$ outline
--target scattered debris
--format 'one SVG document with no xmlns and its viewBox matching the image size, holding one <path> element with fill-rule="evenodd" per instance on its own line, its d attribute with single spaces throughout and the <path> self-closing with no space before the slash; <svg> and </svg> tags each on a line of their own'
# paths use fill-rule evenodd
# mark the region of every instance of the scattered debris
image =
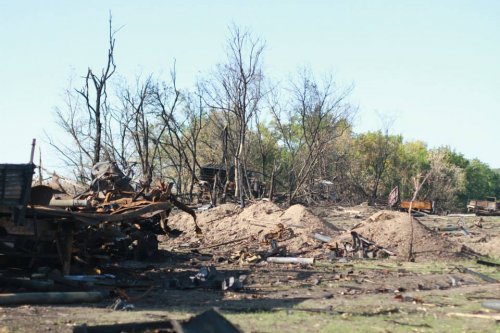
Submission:
<svg viewBox="0 0 500 333">
<path fill-rule="evenodd" d="M 134 305 L 129 303 L 125 300 L 121 299 L 117 299 L 110 308 L 116 311 L 129 311 L 134 309 L 135 307 Z"/>
<path fill-rule="evenodd" d="M 315 215 L 307 208 L 301 205 L 294 205 L 284 210 L 271 201 L 258 201 L 243 209 L 234 204 L 224 204 L 199 213 L 196 220 L 203 226 L 204 234 L 199 249 L 214 249 L 228 258 L 235 252 L 245 249 L 249 252 L 264 257 L 268 256 L 269 248 L 273 240 L 285 247 L 288 253 L 297 254 L 310 254 L 314 256 L 320 255 L 323 251 L 317 247 L 317 243 L 313 235 L 317 233 L 328 234 L 336 234 L 340 230 Z M 189 215 L 182 212 L 169 217 L 169 225 L 176 228 L 181 228 L 188 223 Z M 190 243 L 195 235 L 192 230 L 188 230 L 177 238 L 169 241 L 174 247 L 184 243 Z M 237 249 L 234 244 L 238 244 Z"/>
<path fill-rule="evenodd" d="M 261 260 L 261 256 L 257 254 L 248 251 L 248 249 L 244 248 L 245 249 L 238 250 L 234 252 L 230 255 L 229 262 L 238 262 L 240 265 L 249 264 L 255 263 Z"/>
<path fill-rule="evenodd" d="M 243 209 L 234 204 L 206 205 L 195 211 L 179 201 L 171 194 L 172 184 L 157 183 L 152 189 L 141 188 L 131 183 L 127 172 L 122 172 L 113 163 L 105 162 L 96 165 L 93 171 L 94 179 L 88 189 L 73 197 L 47 186 L 32 187 L 30 196 L 27 184 L 32 176 L 32 164 L 7 170 L 1 176 L 18 185 L 15 200 L 10 203 L 1 191 L 0 210 L 0 286 L 3 292 L 10 288 L 15 290 L 9 294 L 0 294 L 0 304 L 65 304 L 87 302 L 100 302 L 106 297 L 110 308 L 104 310 L 128 311 L 146 306 L 190 304 L 245 310 L 263 309 L 340 314 L 344 316 L 375 316 L 401 312 L 398 308 L 376 308 L 372 311 L 351 312 L 332 309 L 295 309 L 295 302 L 308 298 L 330 299 L 342 295 L 357 297 L 364 294 L 394 292 L 396 301 L 423 304 L 418 292 L 477 284 L 492 289 L 473 275 L 490 284 L 499 282 L 490 276 L 460 267 L 451 275 L 448 269 L 437 278 L 435 273 L 420 274 L 405 266 L 394 266 L 394 261 L 360 262 L 356 259 L 406 258 L 409 243 L 413 241 L 413 249 L 419 259 L 452 258 L 466 254 L 479 258 L 462 244 L 466 241 L 481 244 L 494 243 L 498 236 L 485 233 L 493 218 L 482 219 L 475 225 L 484 229 L 478 230 L 460 216 L 457 225 L 438 224 L 440 219 L 452 220 L 419 212 L 427 221 L 438 222 L 427 227 L 417 219 L 410 219 L 407 214 L 362 205 L 349 209 L 342 207 L 322 207 L 324 214 L 316 215 L 307 207 L 298 204 L 285 209 L 269 201 L 255 201 Z M 169 320 L 158 322 L 75 327 L 74 332 L 140 332 L 150 330 L 173 332 L 239 332 L 217 312 L 207 312 L 184 322 Z M 318 217 L 341 216 L 347 231 L 337 228 L 332 221 Z M 19 277 L 19 270 L 10 269 L 10 263 L 20 263 L 31 270 Z M 498 301 L 487 301 L 482 306 L 498 311 Z M 497 263 L 479 259 L 478 264 L 496 267 Z M 327 258 L 336 262 L 309 266 Z M 265 296 L 270 294 L 281 302 L 278 306 Z M 300 286 L 307 288 L 305 295 L 295 288 Z M 249 304 L 252 300 L 261 298 L 266 301 Z M 354 220 L 371 214 L 365 221 Z M 398 325 L 419 326 L 396 321 Z M 469 237 L 453 237 L 455 232 Z M 280 267 L 267 263 L 288 264 Z M 199 237 L 202 226 L 205 237 Z M 197 289 L 189 292 L 179 290 Z"/>
<path fill-rule="evenodd" d="M 212 265 L 208 266 L 202 266 L 195 275 L 188 276 L 186 280 L 172 279 L 165 280 L 164 287 L 171 289 L 190 289 L 197 288 L 230 291 L 238 291 L 242 289 L 247 276 L 246 274 L 235 275 L 231 275 L 220 272 Z"/>
<path fill-rule="evenodd" d="M 341 243 L 342 247 L 340 247 L 336 241 L 335 246 L 330 244 L 330 248 L 331 252 L 329 252 L 328 257 L 331 260 L 344 257 L 357 258 L 361 259 L 364 258 L 384 258 L 390 256 L 395 256 L 395 253 L 384 248 L 358 234 L 356 231 L 351 231 L 352 242 L 346 241 Z"/>
<path fill-rule="evenodd" d="M 423 303 L 423 301 L 422 299 L 418 297 L 414 297 L 409 295 L 405 295 L 399 294 L 395 296 L 394 299 L 404 302 L 410 302 L 415 304 L 418 303 Z"/>
<path fill-rule="evenodd" d="M 246 275 L 240 275 L 237 279 L 233 276 L 224 279 L 222 283 L 222 290 L 225 291 L 238 291 L 242 289 L 243 289 L 243 283 L 247 277 Z"/>
</svg>

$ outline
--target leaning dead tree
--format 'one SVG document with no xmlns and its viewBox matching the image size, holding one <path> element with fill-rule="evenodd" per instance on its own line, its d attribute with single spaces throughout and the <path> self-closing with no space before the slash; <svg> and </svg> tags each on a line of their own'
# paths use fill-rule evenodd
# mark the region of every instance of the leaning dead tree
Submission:
<svg viewBox="0 0 500 333">
<path fill-rule="evenodd" d="M 114 60 L 114 48 L 115 42 L 114 33 L 112 29 L 112 21 L 110 16 L 109 23 L 109 46 L 106 66 L 102 69 L 100 74 L 95 74 L 91 68 L 89 68 L 85 80 L 85 84 L 83 88 L 77 91 L 79 95 L 83 97 L 89 116 L 89 127 L 93 125 L 94 133 L 93 156 L 92 160 L 93 164 L 99 162 L 101 157 L 103 124 L 102 120 L 107 109 L 107 85 L 109 80 L 116 70 L 116 66 Z"/>
<path fill-rule="evenodd" d="M 244 200 L 245 192 L 245 187 L 249 189 L 249 183 L 247 175 L 247 166 L 245 153 L 247 148 L 247 133 L 252 116 L 259 111 L 259 106 L 262 96 L 262 87 L 263 77 L 261 59 L 264 46 L 260 40 L 254 39 L 248 31 L 242 31 L 237 27 L 233 26 L 230 32 L 231 34 L 227 42 L 227 59 L 225 63 L 219 64 L 213 76 L 204 86 L 206 94 L 205 102 L 212 109 L 221 111 L 225 116 L 227 123 L 227 129 L 235 131 L 234 136 L 237 147 L 233 153 L 235 172 L 235 181 L 236 189 L 235 194 L 240 200 L 240 205 L 245 206 Z M 229 125 L 234 122 L 234 126 Z"/>
<path fill-rule="evenodd" d="M 109 40 L 106 63 L 99 73 L 89 68 L 84 79 L 84 84 L 82 88 L 74 90 L 70 88 L 66 92 L 66 107 L 62 109 L 56 108 L 56 119 L 63 131 L 70 136 L 73 141 L 69 144 L 59 144 L 49 137 L 49 142 L 56 150 L 60 152 L 67 165 L 71 166 L 77 171 L 75 175 L 79 181 L 85 182 L 89 180 L 90 176 L 88 172 L 90 166 L 100 161 L 103 154 L 103 141 L 105 137 L 104 131 L 106 130 L 104 119 L 109 112 L 108 98 L 108 84 L 116 69 L 114 57 L 115 37 L 115 32 L 112 27 L 112 19 L 110 15 L 109 22 Z"/>
</svg>

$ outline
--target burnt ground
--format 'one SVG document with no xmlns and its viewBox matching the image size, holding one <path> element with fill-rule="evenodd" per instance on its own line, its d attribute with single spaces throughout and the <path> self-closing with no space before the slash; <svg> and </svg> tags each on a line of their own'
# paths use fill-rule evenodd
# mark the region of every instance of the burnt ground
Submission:
<svg viewBox="0 0 500 333">
<path fill-rule="evenodd" d="M 186 240 L 181 237 L 176 240 L 162 239 L 162 246 L 165 250 L 162 257 L 150 262 L 127 262 L 103 264 L 99 267 L 102 273 L 115 274 L 118 279 L 82 287 L 78 289 L 100 290 L 108 296 L 100 303 L 69 305 L 29 305 L 0 307 L 0 332 L 70 332 L 74 326 L 85 323 L 90 325 L 159 320 L 167 318 L 184 319 L 215 306 L 231 321 L 236 324 L 245 332 L 327 332 L 338 330 L 365 332 L 499 332 L 500 313 L 481 307 L 485 300 L 500 300 L 500 284 L 488 282 L 479 276 L 463 270 L 464 267 L 500 281 L 500 268 L 478 264 L 475 258 L 417 258 L 416 263 L 397 259 L 348 259 L 346 263 L 323 258 L 310 265 L 255 263 L 228 263 L 230 254 L 244 246 L 237 242 L 226 246 L 224 252 L 218 247 L 210 248 L 208 243 L 197 248 L 184 246 Z M 500 217 L 462 217 L 420 217 L 421 222 L 430 229 L 436 229 L 438 236 L 455 243 L 463 244 L 498 260 L 498 238 L 500 227 Z M 375 213 L 369 208 L 357 207 L 338 209 L 319 207 L 311 211 L 326 223 L 342 229 L 349 229 Z M 194 285 L 190 278 L 198 273 L 200 268 L 212 265 L 217 269 L 216 278 Z M 236 291 L 222 291 L 221 278 L 244 276 L 243 289 Z M 119 292 L 117 287 L 130 298 L 128 302 L 134 306 L 128 311 L 111 309 Z M 460 221 L 471 235 L 456 232 L 441 232 L 438 228 L 456 226 Z M 310 253 L 320 253 L 328 249 L 309 241 Z"/>
</svg>

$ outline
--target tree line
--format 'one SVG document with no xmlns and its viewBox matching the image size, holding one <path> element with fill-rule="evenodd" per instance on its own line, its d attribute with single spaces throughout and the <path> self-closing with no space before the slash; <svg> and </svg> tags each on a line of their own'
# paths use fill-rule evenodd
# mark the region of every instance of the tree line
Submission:
<svg viewBox="0 0 500 333">
<path fill-rule="evenodd" d="M 402 198 L 411 198 L 417 184 L 425 180 L 419 192 L 419 199 L 436 200 L 442 210 L 462 209 L 468 199 L 500 194 L 500 174 L 478 159 L 471 160 L 447 147 L 429 149 L 422 141 L 405 141 L 401 135 L 393 135 L 386 129 L 364 133 L 354 133 L 351 121 L 357 110 L 348 100 L 353 87 L 339 86 L 332 75 L 317 75 L 307 68 L 298 70 L 294 78 L 285 82 L 272 82 L 263 70 L 264 43 L 248 31 L 232 25 L 226 43 L 226 58 L 190 89 L 180 89 L 177 84 L 175 64 L 168 78 L 160 78 L 153 74 L 137 77 L 132 83 L 118 76 L 115 60 L 115 33 L 109 20 L 109 41 L 105 65 L 98 71 L 89 68 L 78 88 L 70 87 L 65 92 L 64 105 L 55 109 L 56 118 L 67 139 L 64 144 L 48 138 L 78 182 L 89 183 L 91 166 L 100 161 L 113 161 L 136 181 L 142 189 L 148 190 L 156 179 L 173 181 L 175 193 L 192 202 L 201 167 L 209 163 L 224 166 L 226 171 L 234 167 L 234 198 L 244 205 L 245 200 L 271 192 L 291 204 L 298 202 L 311 203 L 326 199 L 351 204 L 367 201 L 372 204 L 384 201 L 392 188 L 398 185 Z M 259 174 L 267 189 L 266 193 L 255 194 L 250 173 Z M 217 184 L 224 194 L 228 184 Z"/>
</svg>

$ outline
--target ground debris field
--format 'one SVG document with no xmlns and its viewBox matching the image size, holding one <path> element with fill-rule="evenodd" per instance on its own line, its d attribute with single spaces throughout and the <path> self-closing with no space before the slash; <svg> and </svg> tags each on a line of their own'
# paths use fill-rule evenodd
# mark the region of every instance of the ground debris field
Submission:
<svg viewBox="0 0 500 333">
<path fill-rule="evenodd" d="M 183 212 L 173 212 L 168 219 L 169 235 L 158 236 L 161 252 L 148 260 L 126 260 L 97 262 L 94 268 L 101 278 L 93 278 L 87 274 L 56 290 L 99 292 L 104 296 L 94 303 L 4 305 L 0 307 L 0 332 L 70 332 L 79 325 L 95 325 L 155 321 L 170 319 L 185 320 L 211 308 L 217 308 L 222 315 L 244 332 L 478 332 L 498 332 L 500 328 L 500 313 L 497 308 L 500 298 L 500 217 L 452 216 L 425 215 L 411 218 L 407 213 L 384 210 L 366 206 L 344 207 L 329 205 L 310 207 L 295 205 L 285 209 L 267 201 L 259 201 L 243 209 L 233 204 L 226 204 L 197 212 L 197 222 L 203 233 L 196 234 L 191 216 Z M 301 263 L 274 263 L 271 258 L 314 258 Z M 0 293 L 28 291 L 26 286 L 11 287 L 0 283 Z M 1 271 L 3 277 L 16 273 L 6 269 Z"/>
</svg>

